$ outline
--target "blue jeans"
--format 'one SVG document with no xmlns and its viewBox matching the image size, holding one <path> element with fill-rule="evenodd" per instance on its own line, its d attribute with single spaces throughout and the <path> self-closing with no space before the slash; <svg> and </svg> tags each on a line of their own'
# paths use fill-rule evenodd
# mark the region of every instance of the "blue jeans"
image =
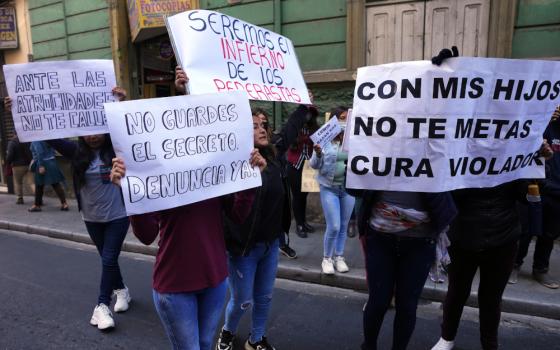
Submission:
<svg viewBox="0 0 560 350">
<path fill-rule="evenodd" d="M 324 237 L 324 257 L 343 256 L 347 234 L 348 224 L 354 208 L 355 198 L 346 193 L 342 186 L 328 187 L 320 184 L 320 198 L 324 213 L 326 224 L 326 229 Z"/>
<path fill-rule="evenodd" d="M 226 309 L 225 322 L 225 330 L 235 333 L 241 318 L 247 309 L 252 306 L 252 328 L 250 338 L 251 343 L 259 342 L 265 334 L 266 323 L 271 305 L 272 296 L 278 263 L 279 244 L 277 239 L 269 245 L 262 243 L 258 243 L 250 251 L 248 256 L 229 256 L 228 264 L 229 272 L 230 298 Z"/>
<path fill-rule="evenodd" d="M 417 305 L 431 266 L 435 258 L 436 239 L 424 238 L 412 238 L 400 237 L 396 234 L 385 234 L 370 231 L 367 235 L 361 238 L 366 260 L 366 269 L 369 297 L 363 316 L 363 328 L 365 340 L 362 346 L 362 350 L 377 350 L 377 340 L 385 314 L 390 304 L 392 296 L 395 295 L 395 315 L 393 329 L 393 350 L 402 350 L 406 349 L 415 327 Z"/>
<path fill-rule="evenodd" d="M 199 291 L 183 293 L 159 293 L 153 289 L 153 299 L 155 307 L 174 350 L 209 350 L 212 348 L 214 336 L 218 325 L 225 299 L 227 288 L 227 278 L 217 286 L 212 288 L 207 288 Z"/>
<path fill-rule="evenodd" d="M 96 246 L 102 261 L 102 273 L 98 300 L 98 304 L 102 303 L 108 306 L 111 304 L 111 298 L 114 290 L 119 289 L 123 289 L 124 285 L 118 261 L 122 245 L 127 233 L 129 225 L 129 220 L 127 216 L 123 218 L 104 223 L 89 222 L 85 221 L 86 228 L 90 237 Z"/>
</svg>

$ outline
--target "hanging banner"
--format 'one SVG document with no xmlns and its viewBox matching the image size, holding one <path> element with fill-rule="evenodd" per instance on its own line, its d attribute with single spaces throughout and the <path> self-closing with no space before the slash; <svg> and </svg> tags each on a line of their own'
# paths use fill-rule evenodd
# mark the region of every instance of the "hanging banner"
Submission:
<svg viewBox="0 0 560 350">
<path fill-rule="evenodd" d="M 542 135 L 556 106 L 560 103 L 560 62 L 475 58 L 455 58 L 447 60 L 439 67 L 425 61 L 396 63 L 359 68 L 357 78 L 352 115 L 351 130 L 347 130 L 349 155 L 346 187 L 377 190 L 437 192 L 462 188 L 489 187 L 521 178 L 544 178 L 544 160 L 537 155 L 543 141 Z"/>
<path fill-rule="evenodd" d="M 186 72 L 189 78 L 188 88 L 191 94 L 199 94 L 241 90 L 246 91 L 250 99 L 255 100 L 288 102 L 310 104 L 307 88 L 291 40 L 264 28 L 259 27 L 230 16 L 216 12 L 204 10 L 195 10 L 178 14 L 167 18 L 167 27 L 178 62 Z"/>
<path fill-rule="evenodd" d="M 103 103 L 115 101 L 112 90 L 116 85 L 116 80 L 112 60 L 70 60 L 3 65 L 8 93 L 12 100 L 12 114 L 16 130 L 20 141 L 27 142 L 108 133 Z"/>
<path fill-rule="evenodd" d="M 250 154 L 253 149 L 253 128 L 250 107 L 245 92 L 228 93 L 157 98 L 105 104 L 113 146 L 118 157 L 122 158 L 126 166 L 126 174 L 121 183 L 126 208 L 128 215 L 164 210 L 255 187 L 262 186 L 259 168 L 253 169 L 249 163 Z"/>
</svg>

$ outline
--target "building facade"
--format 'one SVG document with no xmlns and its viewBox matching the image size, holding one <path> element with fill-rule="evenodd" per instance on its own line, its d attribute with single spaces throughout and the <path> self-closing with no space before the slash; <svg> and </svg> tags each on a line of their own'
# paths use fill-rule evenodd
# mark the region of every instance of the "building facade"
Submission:
<svg viewBox="0 0 560 350">
<path fill-rule="evenodd" d="M 228 14 L 269 29 L 288 37 L 293 41 L 307 83 L 314 93 L 316 102 L 323 112 L 338 105 L 351 105 L 356 69 L 361 66 L 400 61 L 429 59 L 444 47 L 458 46 L 461 56 L 560 59 L 560 0 L 268 0 L 16 0 L 0 2 L 0 6 L 14 6 L 18 15 L 19 49 L 0 49 L 2 63 L 50 60 L 96 58 L 113 59 L 119 84 L 127 89 L 131 98 L 144 98 L 173 95 L 173 80 L 174 57 L 163 23 L 164 15 L 192 8 L 210 9 Z M 259 103 L 272 113 L 277 127 L 293 106 L 279 103 Z M 10 115 L 2 112 L 0 155 L 4 156 L 5 142 L 13 132 Z M 5 95 L 5 87 L 0 85 L 0 94 Z M 0 84 L 4 79 L 0 73 Z"/>
</svg>

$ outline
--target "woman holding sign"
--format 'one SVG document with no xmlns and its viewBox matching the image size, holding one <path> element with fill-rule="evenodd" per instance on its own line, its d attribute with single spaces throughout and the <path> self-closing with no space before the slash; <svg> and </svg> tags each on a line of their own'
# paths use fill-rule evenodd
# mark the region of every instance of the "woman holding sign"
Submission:
<svg viewBox="0 0 560 350">
<path fill-rule="evenodd" d="M 331 116 L 338 119 L 343 132 L 338 135 L 332 142 L 328 142 L 323 150 L 319 144 L 314 144 L 314 153 L 310 161 L 310 166 L 319 171 L 317 178 L 320 185 L 320 197 L 326 223 L 326 229 L 324 239 L 324 251 L 322 265 L 323 274 L 334 274 L 335 270 L 342 273 L 348 272 L 349 269 L 343 257 L 348 225 L 354 207 L 355 201 L 353 197 L 346 193 L 344 186 L 346 173 L 347 152 L 342 150 L 342 142 L 348 109 L 344 107 L 338 107 L 331 111 Z"/>
<path fill-rule="evenodd" d="M 357 213 L 358 227 L 365 257 L 369 297 L 364 309 L 363 320 L 364 341 L 361 350 L 377 350 L 377 339 L 386 313 L 394 295 L 395 298 L 395 315 L 393 329 L 393 350 L 406 350 L 415 327 L 417 306 L 426 278 L 435 258 L 437 237 L 457 214 L 450 192 L 435 193 L 357 190 L 347 189 L 350 194 L 362 200 Z"/>
<path fill-rule="evenodd" d="M 291 219 L 290 214 L 289 186 L 284 175 L 285 164 L 283 155 L 291 143 L 295 141 L 299 131 L 305 122 L 317 113 L 314 107 L 301 105 L 292 114 L 283 128 L 272 140 L 265 124 L 258 113 L 253 114 L 254 145 L 266 159 L 268 165 L 262 173 L 262 187 L 258 188 L 255 200 L 248 218 L 240 224 L 226 219 L 226 243 L 228 251 L 230 298 L 226 310 L 225 321 L 215 350 L 232 350 L 234 336 L 241 318 L 247 309 L 252 308 L 252 326 L 251 333 L 245 343 L 245 350 L 273 350 L 265 335 L 278 263 L 280 237 L 289 229 Z"/>
<path fill-rule="evenodd" d="M 113 328 L 115 324 L 110 308 L 112 296 L 116 296 L 114 312 L 123 312 L 128 310 L 131 299 L 128 289 L 124 284 L 118 261 L 122 245 L 128 230 L 129 222 L 125 209 L 121 191 L 111 183 L 110 178 L 111 162 L 115 155 L 109 134 L 102 134 L 79 137 L 78 142 L 63 140 L 50 140 L 46 142 L 61 154 L 72 162 L 72 170 L 74 189 L 75 194 L 86 228 L 100 255 L 102 264 L 102 272 L 97 303 L 89 323 L 101 330 Z M 121 102 L 126 96 L 126 92 L 120 88 L 114 88 L 113 93 Z"/>
</svg>

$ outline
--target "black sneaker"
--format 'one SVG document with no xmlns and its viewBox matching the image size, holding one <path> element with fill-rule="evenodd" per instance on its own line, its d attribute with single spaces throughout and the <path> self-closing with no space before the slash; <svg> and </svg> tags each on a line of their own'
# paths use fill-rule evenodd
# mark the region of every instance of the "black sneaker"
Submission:
<svg viewBox="0 0 560 350">
<path fill-rule="evenodd" d="M 251 343 L 249 339 L 246 341 L 245 346 L 245 350 L 276 350 L 273 346 L 268 343 L 267 339 L 264 335 L 261 340 L 255 343 Z"/>
<path fill-rule="evenodd" d="M 301 225 L 297 225 L 296 228 L 296 235 L 301 238 L 306 238 L 308 237 L 307 233 Z"/>
<path fill-rule="evenodd" d="M 297 254 L 296 251 L 287 245 L 283 245 L 285 246 L 280 246 L 279 251 L 285 256 L 290 259 L 293 259 L 297 258 Z"/>
<path fill-rule="evenodd" d="M 215 350 L 233 350 L 233 346 L 234 334 L 222 328 L 216 345 Z"/>
<path fill-rule="evenodd" d="M 537 282 L 546 287 L 552 289 L 557 289 L 560 287 L 559 283 L 551 278 L 549 274 L 545 272 L 541 273 L 533 271 L 533 277 Z"/>
<path fill-rule="evenodd" d="M 303 225 L 303 230 L 308 233 L 313 233 L 315 232 L 315 228 L 307 223 L 306 221 Z"/>
</svg>

